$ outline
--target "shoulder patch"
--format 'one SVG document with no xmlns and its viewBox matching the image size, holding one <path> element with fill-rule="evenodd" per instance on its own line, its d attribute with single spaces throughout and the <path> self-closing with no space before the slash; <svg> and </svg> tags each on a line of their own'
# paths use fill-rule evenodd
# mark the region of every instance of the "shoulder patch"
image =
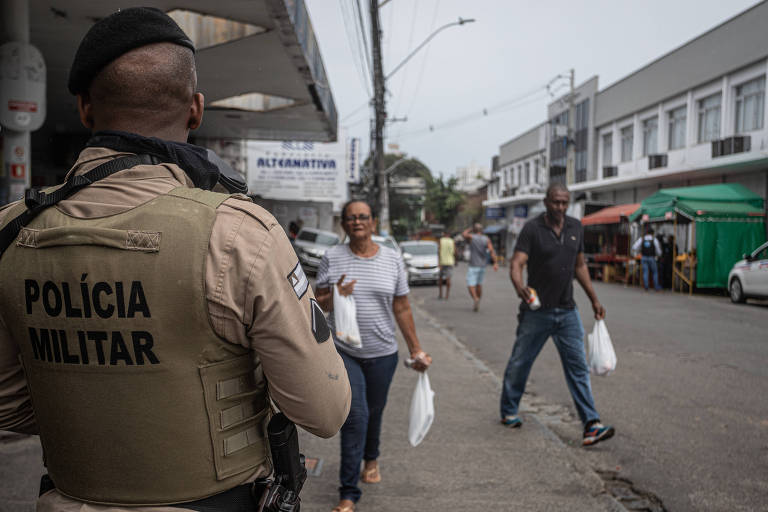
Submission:
<svg viewBox="0 0 768 512">
<path fill-rule="evenodd" d="M 301 266 L 300 262 L 297 262 L 296 266 L 292 270 L 287 276 L 289 283 L 292 287 L 299 301 L 306 293 L 309 286 L 309 281 Z"/>
<path fill-rule="evenodd" d="M 317 343 L 322 343 L 328 340 L 331 334 L 322 309 L 313 297 L 310 301 L 311 315 L 312 331 Z"/>
</svg>

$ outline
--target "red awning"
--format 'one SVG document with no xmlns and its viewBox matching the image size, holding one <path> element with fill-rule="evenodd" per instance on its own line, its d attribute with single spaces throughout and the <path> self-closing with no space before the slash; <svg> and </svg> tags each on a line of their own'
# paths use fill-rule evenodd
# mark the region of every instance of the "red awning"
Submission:
<svg viewBox="0 0 768 512">
<path fill-rule="evenodd" d="M 622 217 L 627 217 L 636 211 L 640 207 L 640 203 L 633 204 L 627 204 L 608 207 L 586 216 L 582 218 L 582 224 L 586 225 L 615 224 L 620 222 Z"/>
</svg>

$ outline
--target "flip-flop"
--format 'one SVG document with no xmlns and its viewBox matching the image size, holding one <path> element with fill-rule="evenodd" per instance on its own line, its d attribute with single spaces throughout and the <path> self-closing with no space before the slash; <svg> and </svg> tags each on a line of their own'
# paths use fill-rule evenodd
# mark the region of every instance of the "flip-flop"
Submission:
<svg viewBox="0 0 768 512">
<path fill-rule="evenodd" d="M 378 465 L 371 468 L 364 469 L 361 476 L 361 482 L 369 484 L 373 484 L 381 482 L 381 477 Z"/>
<path fill-rule="evenodd" d="M 354 503 L 352 504 L 346 504 L 342 505 L 340 504 L 333 508 L 331 512 L 353 512 L 355 511 L 355 507 Z"/>
</svg>

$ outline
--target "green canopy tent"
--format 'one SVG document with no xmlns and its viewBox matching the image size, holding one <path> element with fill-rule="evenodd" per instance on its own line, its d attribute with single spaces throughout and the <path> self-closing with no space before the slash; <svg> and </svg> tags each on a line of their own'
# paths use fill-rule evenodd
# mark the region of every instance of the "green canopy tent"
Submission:
<svg viewBox="0 0 768 512">
<path fill-rule="evenodd" d="M 765 240 L 765 219 L 764 200 L 742 185 L 732 183 L 663 189 L 644 200 L 638 210 L 630 216 L 630 221 L 641 220 L 645 222 L 672 221 L 695 222 L 697 259 L 696 286 L 703 288 L 726 287 L 728 274 L 734 263 L 742 258 L 743 254 L 751 251 Z"/>
</svg>

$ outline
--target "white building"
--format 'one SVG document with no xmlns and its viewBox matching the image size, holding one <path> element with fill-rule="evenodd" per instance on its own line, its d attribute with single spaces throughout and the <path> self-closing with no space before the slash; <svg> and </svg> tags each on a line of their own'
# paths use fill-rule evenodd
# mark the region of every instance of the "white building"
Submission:
<svg viewBox="0 0 768 512">
<path fill-rule="evenodd" d="M 577 88 L 576 161 L 574 176 L 566 178 L 573 197 L 606 204 L 638 203 L 661 188 L 728 182 L 740 183 L 764 198 L 768 197 L 768 105 L 765 100 L 766 78 L 768 71 L 768 39 L 764 36 L 768 21 L 768 4 L 767 0 L 734 17 L 598 92 L 596 76 Z M 567 124 L 567 102 L 557 101 L 549 106 L 550 140 L 547 147 L 548 181 L 565 181 L 565 143 L 553 136 L 555 124 Z M 530 190 L 519 189 L 504 187 L 501 174 L 498 192 L 485 202 L 486 206 L 512 206 L 530 201 Z M 512 160 L 525 156 L 519 151 L 508 157 Z M 505 161 L 502 156 L 499 168 L 504 169 Z"/>
<path fill-rule="evenodd" d="M 490 170 L 486 167 L 474 162 L 465 167 L 457 167 L 456 172 L 456 176 L 458 181 L 457 186 L 458 189 L 465 192 L 471 192 L 475 191 L 487 183 L 490 178 Z"/>
</svg>

